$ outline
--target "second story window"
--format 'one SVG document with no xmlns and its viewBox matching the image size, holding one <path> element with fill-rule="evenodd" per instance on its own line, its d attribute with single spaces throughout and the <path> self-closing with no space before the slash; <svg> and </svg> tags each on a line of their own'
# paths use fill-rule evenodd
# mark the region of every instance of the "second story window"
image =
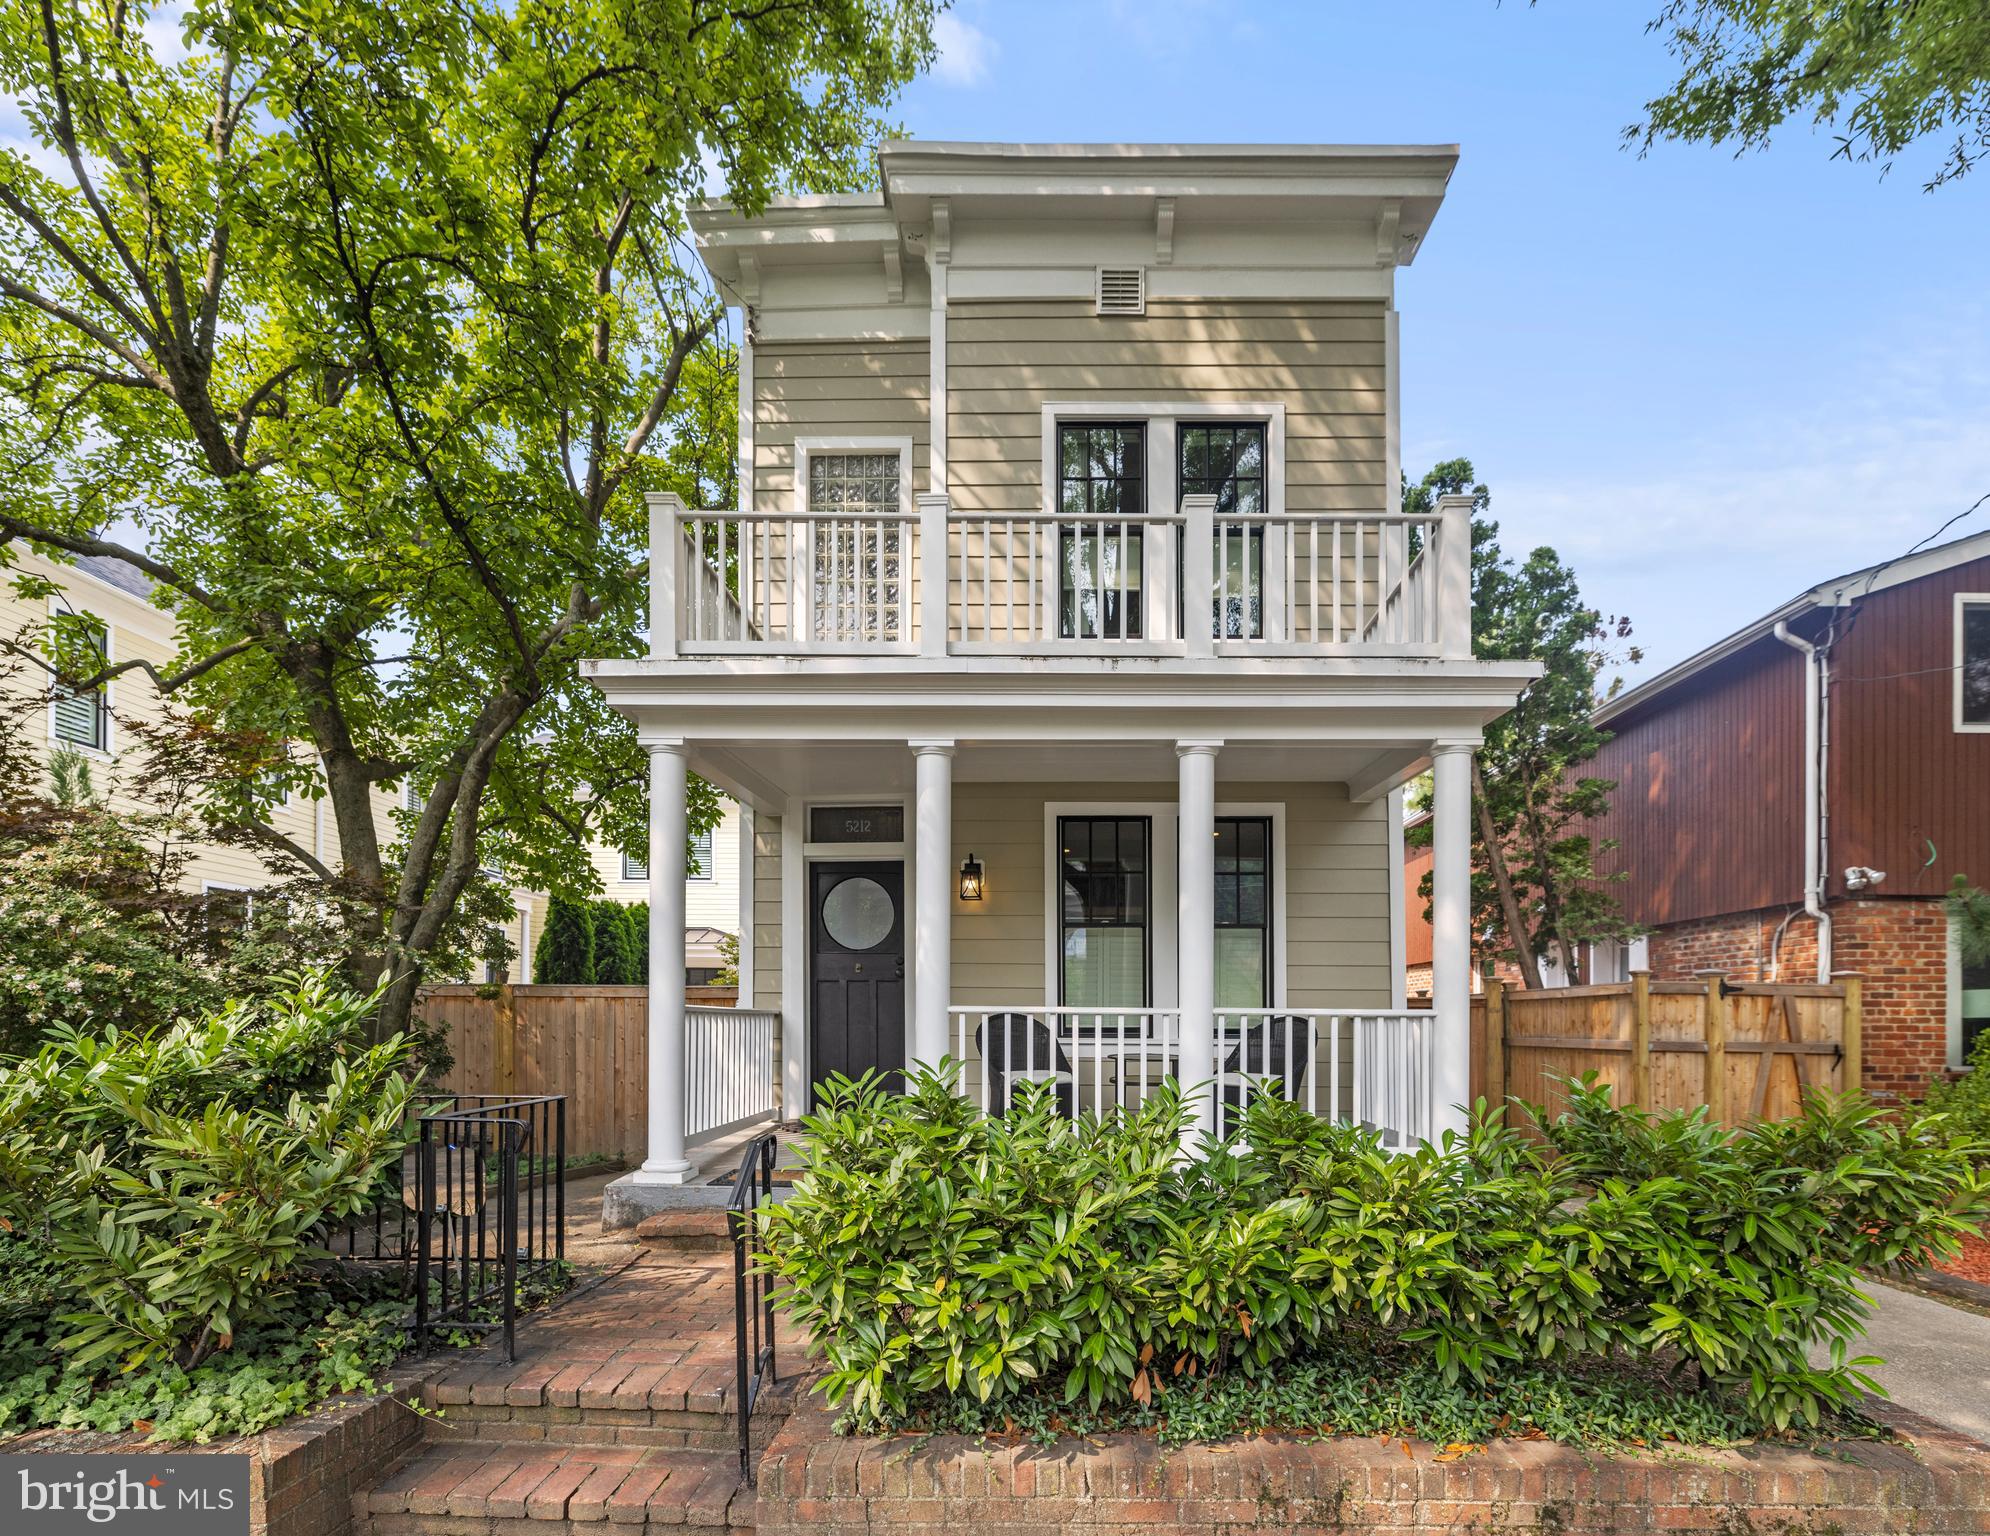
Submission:
<svg viewBox="0 0 1990 1536">
<path fill-rule="evenodd" d="M 1266 510 L 1266 429 L 1264 423 L 1183 424 L 1179 429 L 1178 477 L 1181 495 L 1207 494 L 1216 496 L 1213 613 L 1215 636 L 1227 639 L 1263 638 L 1264 529 L 1254 523 Z"/>
<path fill-rule="evenodd" d="M 693 881 L 711 881 L 714 876 L 713 831 L 708 827 L 694 837 L 692 843 L 692 866 L 686 876 Z"/>
<path fill-rule="evenodd" d="M 1066 423 L 1059 426 L 1059 514 L 1068 521 L 1059 527 L 1060 636 L 1069 639 L 1138 639 L 1142 633 L 1142 549 L 1145 532 L 1136 525 L 1145 512 L 1144 468 L 1145 432 L 1139 423 Z"/>
<path fill-rule="evenodd" d="M 807 458 L 809 513 L 839 519 L 815 524 L 813 565 L 816 626 L 821 639 L 857 641 L 878 639 L 891 624 L 900 600 L 901 558 L 899 521 L 904 515 L 900 455 L 896 452 L 815 452 Z"/>
<path fill-rule="evenodd" d="M 626 882 L 646 882 L 648 878 L 648 868 L 646 860 L 636 858 L 624 853 L 621 858 L 621 879 Z"/>
<path fill-rule="evenodd" d="M 1956 727 L 1961 730 L 1990 731 L 1990 596 L 1979 598 L 1966 596 L 1958 600 L 1957 639 Z"/>
<path fill-rule="evenodd" d="M 100 752 L 109 751 L 109 719 L 107 689 L 102 686 L 86 691 L 76 691 L 58 683 L 52 691 L 53 736 L 60 742 Z M 102 641 L 97 640 L 94 654 L 95 662 L 100 666 L 105 656 Z"/>
</svg>

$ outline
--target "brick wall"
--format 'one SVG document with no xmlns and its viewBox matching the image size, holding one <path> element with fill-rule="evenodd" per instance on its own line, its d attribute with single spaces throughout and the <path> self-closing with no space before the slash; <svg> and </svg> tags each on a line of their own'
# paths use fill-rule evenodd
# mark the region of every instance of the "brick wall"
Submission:
<svg viewBox="0 0 1990 1536">
<path fill-rule="evenodd" d="M 1112 1435 L 1040 1448 L 946 1436 L 868 1440 L 833 1437 L 819 1404 L 794 1413 L 761 1464 L 755 1514 L 758 1536 L 824 1536 L 891 1531 L 913 1536 L 972 1531 L 988 1536 L 1053 1536 L 1162 1530 L 1228 1536 L 1261 1529 L 1427 1536 L 1464 1531 L 1638 1533 L 1670 1531 L 1826 1533 L 1990 1531 L 1990 1449 L 1920 1421 L 1910 1445 L 1855 1443 L 1818 1455 L 1766 1443 L 1744 1451 L 1701 1449 L 1676 1458 L 1609 1457 L 1543 1442 L 1505 1441 L 1446 1463 L 1434 1460 L 1437 1446 L 1350 1438 L 1307 1440 L 1265 1437 L 1165 1451 L 1152 1436 Z"/>
<path fill-rule="evenodd" d="M 1946 921 L 1937 900 L 1838 900 L 1827 904 L 1833 923 L 1833 969 L 1864 976 L 1864 1082 L 1868 1093 L 1884 1101 L 1918 1097 L 1947 1070 L 1948 942 Z M 1650 966 L 1654 979 L 1688 979 L 1709 969 L 1747 981 L 1809 981 L 1815 978 L 1817 946 L 1815 923 L 1798 908 L 1775 907 L 1655 928 L 1650 937 Z"/>
</svg>

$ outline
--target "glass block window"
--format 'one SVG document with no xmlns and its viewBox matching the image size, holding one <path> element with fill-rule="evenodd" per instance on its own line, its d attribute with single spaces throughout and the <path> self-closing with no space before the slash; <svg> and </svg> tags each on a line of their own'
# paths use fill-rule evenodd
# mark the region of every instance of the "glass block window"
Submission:
<svg viewBox="0 0 1990 1536">
<path fill-rule="evenodd" d="M 1259 527 L 1225 529 L 1221 524 L 1258 518 L 1267 510 L 1266 429 L 1264 423 L 1184 424 L 1180 427 L 1178 479 L 1181 495 L 1207 494 L 1216 496 L 1215 590 L 1212 594 L 1213 631 L 1218 638 L 1262 638 L 1263 530 Z"/>
<path fill-rule="evenodd" d="M 1062 898 L 1060 1000 L 1066 1006 L 1146 1006 L 1150 987 L 1151 822 L 1145 817 L 1059 817 L 1058 825 Z"/>
<path fill-rule="evenodd" d="M 900 454 L 890 453 L 818 453 L 808 457 L 808 510 L 815 514 L 853 514 L 848 521 L 814 524 L 814 621 L 816 639 L 851 642 L 904 640 L 899 619 L 902 579 L 901 521 L 903 514 Z"/>
<path fill-rule="evenodd" d="M 1137 423 L 1066 423 L 1059 426 L 1059 512 L 1072 521 L 1059 527 L 1060 633 L 1063 638 L 1138 639 L 1142 633 L 1142 530 L 1127 526 L 1144 516 L 1144 427 Z"/>
</svg>

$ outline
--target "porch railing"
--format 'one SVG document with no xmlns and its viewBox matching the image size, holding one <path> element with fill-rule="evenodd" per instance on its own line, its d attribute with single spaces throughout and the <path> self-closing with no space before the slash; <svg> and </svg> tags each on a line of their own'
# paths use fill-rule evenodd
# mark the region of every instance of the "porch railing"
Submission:
<svg viewBox="0 0 1990 1536">
<path fill-rule="evenodd" d="M 775 1045 L 780 1015 L 769 1010 L 691 1007 L 686 1009 L 686 1137 L 692 1139 L 708 1137 L 771 1117 L 775 1111 Z"/>
<path fill-rule="evenodd" d="M 1436 1121 L 1432 1099 L 1435 1018 L 1428 1012 L 1285 1009 L 1217 1011 L 1215 1025 L 1215 1074 L 1212 1088 L 1220 1129 L 1228 1130 L 1252 1095 L 1268 1089 L 1320 1116 L 1365 1124 L 1379 1131 L 1387 1145 L 1405 1148 L 1430 1137 Z M 1062 1112 L 1073 1117 L 1132 1108 L 1179 1070 L 1180 1016 L 1175 1010 L 1019 1006 L 950 1008 L 950 1052 L 961 1068 L 961 1091 L 988 1113 L 1005 1112 L 1023 1081 L 1047 1084 Z"/>
<path fill-rule="evenodd" d="M 762 1266 L 757 1212 L 772 1200 L 772 1176 L 779 1149 L 777 1137 L 771 1130 L 755 1138 L 744 1150 L 727 1208 L 727 1223 L 733 1247 L 735 1326 L 735 1388 L 733 1397 L 741 1482 L 752 1485 L 756 1468 L 752 1456 L 752 1413 L 762 1389 L 778 1382 L 772 1285 Z"/>
<path fill-rule="evenodd" d="M 1450 500 L 1429 514 L 1363 511 L 1217 516 L 1213 496 L 1186 496 L 1176 510 L 1118 519 L 1077 519 L 1055 512 L 983 513 L 953 509 L 943 496 L 920 496 L 917 513 L 692 511 L 671 493 L 652 495 L 652 652 L 658 656 L 756 654 L 1056 654 L 1469 656 L 1469 507 Z"/>
</svg>

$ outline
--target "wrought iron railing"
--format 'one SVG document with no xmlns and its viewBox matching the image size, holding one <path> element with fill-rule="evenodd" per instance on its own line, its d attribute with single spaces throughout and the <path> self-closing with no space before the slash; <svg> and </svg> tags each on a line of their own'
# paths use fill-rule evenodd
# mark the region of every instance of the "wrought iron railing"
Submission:
<svg viewBox="0 0 1990 1536">
<path fill-rule="evenodd" d="M 407 1325 L 417 1346 L 454 1333 L 501 1333 L 508 1357 L 515 1356 L 515 1327 L 521 1286 L 543 1277 L 564 1261 L 565 1096 L 423 1095 L 408 1153 L 389 1171 L 377 1201 L 326 1235 L 326 1246 L 341 1260 L 398 1267 L 413 1304 Z"/>
<path fill-rule="evenodd" d="M 762 1388 L 778 1382 L 772 1290 L 759 1264 L 759 1235 L 756 1213 L 772 1196 L 772 1177 L 778 1150 L 777 1136 L 771 1130 L 755 1138 L 744 1151 L 727 1211 L 734 1261 L 736 1383 L 734 1398 L 741 1480 L 750 1485 L 756 1480 L 751 1448 L 752 1413 Z"/>
</svg>

